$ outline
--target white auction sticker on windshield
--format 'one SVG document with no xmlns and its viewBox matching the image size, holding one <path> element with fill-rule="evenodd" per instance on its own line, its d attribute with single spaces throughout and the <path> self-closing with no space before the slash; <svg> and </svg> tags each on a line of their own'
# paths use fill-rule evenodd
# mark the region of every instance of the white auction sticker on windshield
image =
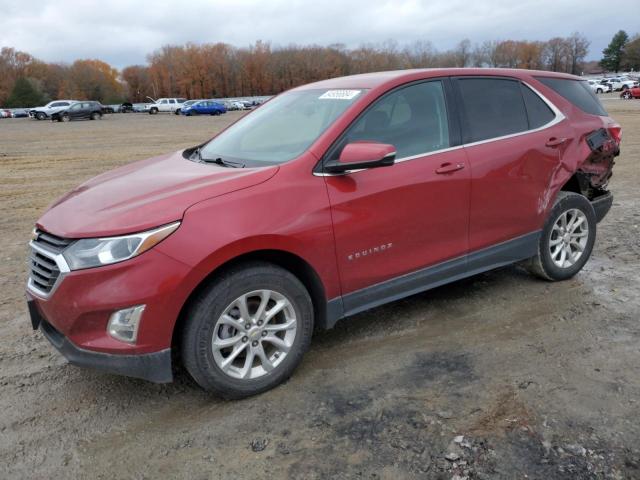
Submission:
<svg viewBox="0 0 640 480">
<path fill-rule="evenodd" d="M 346 100 L 350 100 L 356 97 L 362 90 L 348 90 L 342 89 L 340 90 L 330 90 L 321 95 L 318 99 L 329 99 Z"/>
</svg>

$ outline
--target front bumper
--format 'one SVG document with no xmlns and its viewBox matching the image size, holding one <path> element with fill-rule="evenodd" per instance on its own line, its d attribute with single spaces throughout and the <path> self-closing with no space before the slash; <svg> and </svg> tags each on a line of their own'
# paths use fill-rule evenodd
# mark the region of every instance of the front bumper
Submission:
<svg viewBox="0 0 640 480">
<path fill-rule="evenodd" d="M 72 364 L 83 367 L 87 367 L 105 372 L 142 379 L 157 383 L 168 383 L 173 380 L 170 348 L 152 353 L 133 355 L 112 354 L 87 350 L 78 347 L 48 322 L 42 315 L 36 305 L 33 299 L 28 300 L 32 324 L 35 329 L 39 328 L 52 345 Z"/>
<path fill-rule="evenodd" d="M 155 249 L 152 249 L 130 260 L 106 266 L 61 273 L 52 290 L 44 295 L 28 284 L 27 291 L 28 299 L 33 301 L 43 318 L 74 345 L 81 349 L 93 352 L 120 355 L 141 355 L 155 353 L 171 347 L 174 325 L 189 293 L 185 278 L 192 269 Z M 145 305 L 145 310 L 139 325 L 137 338 L 135 344 L 126 343 L 112 338 L 107 332 L 109 319 L 113 312 L 136 305 Z"/>
</svg>

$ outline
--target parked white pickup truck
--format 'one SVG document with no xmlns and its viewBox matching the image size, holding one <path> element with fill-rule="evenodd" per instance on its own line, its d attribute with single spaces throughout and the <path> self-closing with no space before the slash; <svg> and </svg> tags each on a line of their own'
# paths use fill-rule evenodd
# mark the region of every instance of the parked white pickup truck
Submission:
<svg viewBox="0 0 640 480">
<path fill-rule="evenodd" d="M 44 106 L 34 108 L 29 110 L 29 117 L 34 118 L 38 120 L 43 120 L 51 117 L 51 115 L 67 108 L 78 101 L 74 100 L 57 100 L 48 103 Z"/>
<path fill-rule="evenodd" d="M 637 85 L 637 82 L 628 78 L 624 77 L 610 77 L 605 79 L 611 86 L 613 91 L 618 91 L 623 90 L 628 88 L 632 88 Z"/>
<path fill-rule="evenodd" d="M 187 100 L 184 98 L 162 98 L 155 100 L 148 96 L 154 103 L 147 105 L 149 106 L 144 108 L 151 114 L 156 114 L 160 112 L 163 112 L 179 114 L 183 104 Z"/>
</svg>

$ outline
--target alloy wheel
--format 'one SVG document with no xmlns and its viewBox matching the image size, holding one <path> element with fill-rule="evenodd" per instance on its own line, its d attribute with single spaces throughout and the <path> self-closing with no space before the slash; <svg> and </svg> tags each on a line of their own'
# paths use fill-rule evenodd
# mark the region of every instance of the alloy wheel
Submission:
<svg viewBox="0 0 640 480">
<path fill-rule="evenodd" d="M 212 353 L 217 366 L 226 374 L 237 379 L 253 379 L 261 377 L 276 369 L 286 357 L 293 344 L 297 329 L 296 311 L 290 301 L 282 294 L 272 290 L 265 289 L 252 291 L 236 298 L 224 311 L 215 324 L 212 340 Z"/>
<path fill-rule="evenodd" d="M 551 258 L 555 265 L 561 268 L 568 268 L 574 265 L 581 257 L 587 245 L 589 233 L 588 221 L 585 214 L 580 209 L 571 209 L 562 213 L 555 222 L 551 231 L 549 241 L 549 246 Z"/>
</svg>

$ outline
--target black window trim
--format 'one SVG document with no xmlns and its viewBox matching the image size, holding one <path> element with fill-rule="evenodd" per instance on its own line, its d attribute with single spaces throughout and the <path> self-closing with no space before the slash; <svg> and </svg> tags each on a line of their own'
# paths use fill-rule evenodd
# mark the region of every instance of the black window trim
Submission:
<svg viewBox="0 0 640 480">
<path fill-rule="evenodd" d="M 432 77 L 414 81 L 400 85 L 386 92 L 375 99 L 351 122 L 327 149 L 320 160 L 313 169 L 313 176 L 340 176 L 360 172 L 364 169 L 349 170 L 339 173 L 328 173 L 323 171 L 323 165 L 327 158 L 328 153 L 332 151 L 335 145 L 343 139 L 347 131 L 356 122 L 380 100 L 388 95 L 406 87 L 431 81 L 441 81 L 444 87 L 445 101 L 448 116 L 449 132 L 451 146 L 443 149 L 435 150 L 397 159 L 394 163 L 399 163 L 464 148 L 507 139 L 541 131 L 549 128 L 563 121 L 566 117 L 559 108 L 537 89 L 529 83 L 519 78 L 499 75 L 470 75 L 468 76 L 454 76 Z M 464 132 L 462 127 L 464 112 L 464 108 L 458 85 L 456 80 L 469 78 L 505 79 L 517 81 L 523 86 L 530 88 L 551 109 L 555 116 L 552 120 L 539 127 L 498 137 L 494 137 L 473 142 L 465 142 L 462 137 Z M 529 122 L 528 113 L 527 114 L 527 122 Z"/>
<path fill-rule="evenodd" d="M 362 117 L 381 100 L 390 95 L 405 88 L 420 84 L 437 81 L 442 83 L 447 118 L 450 147 L 409 156 L 396 159 L 394 163 L 399 163 L 424 157 L 437 153 L 441 153 L 461 148 L 461 133 L 457 102 L 454 101 L 450 75 L 449 76 L 431 77 L 413 81 L 399 85 L 385 92 L 370 102 L 368 106 L 350 123 L 326 150 L 323 155 L 321 160 L 317 163 L 313 170 L 313 176 L 340 176 L 358 172 L 364 169 L 360 169 L 350 170 L 339 173 L 330 173 L 324 172 L 323 165 L 328 160 L 327 156 L 339 142 L 341 142 L 349 129 Z"/>
</svg>

